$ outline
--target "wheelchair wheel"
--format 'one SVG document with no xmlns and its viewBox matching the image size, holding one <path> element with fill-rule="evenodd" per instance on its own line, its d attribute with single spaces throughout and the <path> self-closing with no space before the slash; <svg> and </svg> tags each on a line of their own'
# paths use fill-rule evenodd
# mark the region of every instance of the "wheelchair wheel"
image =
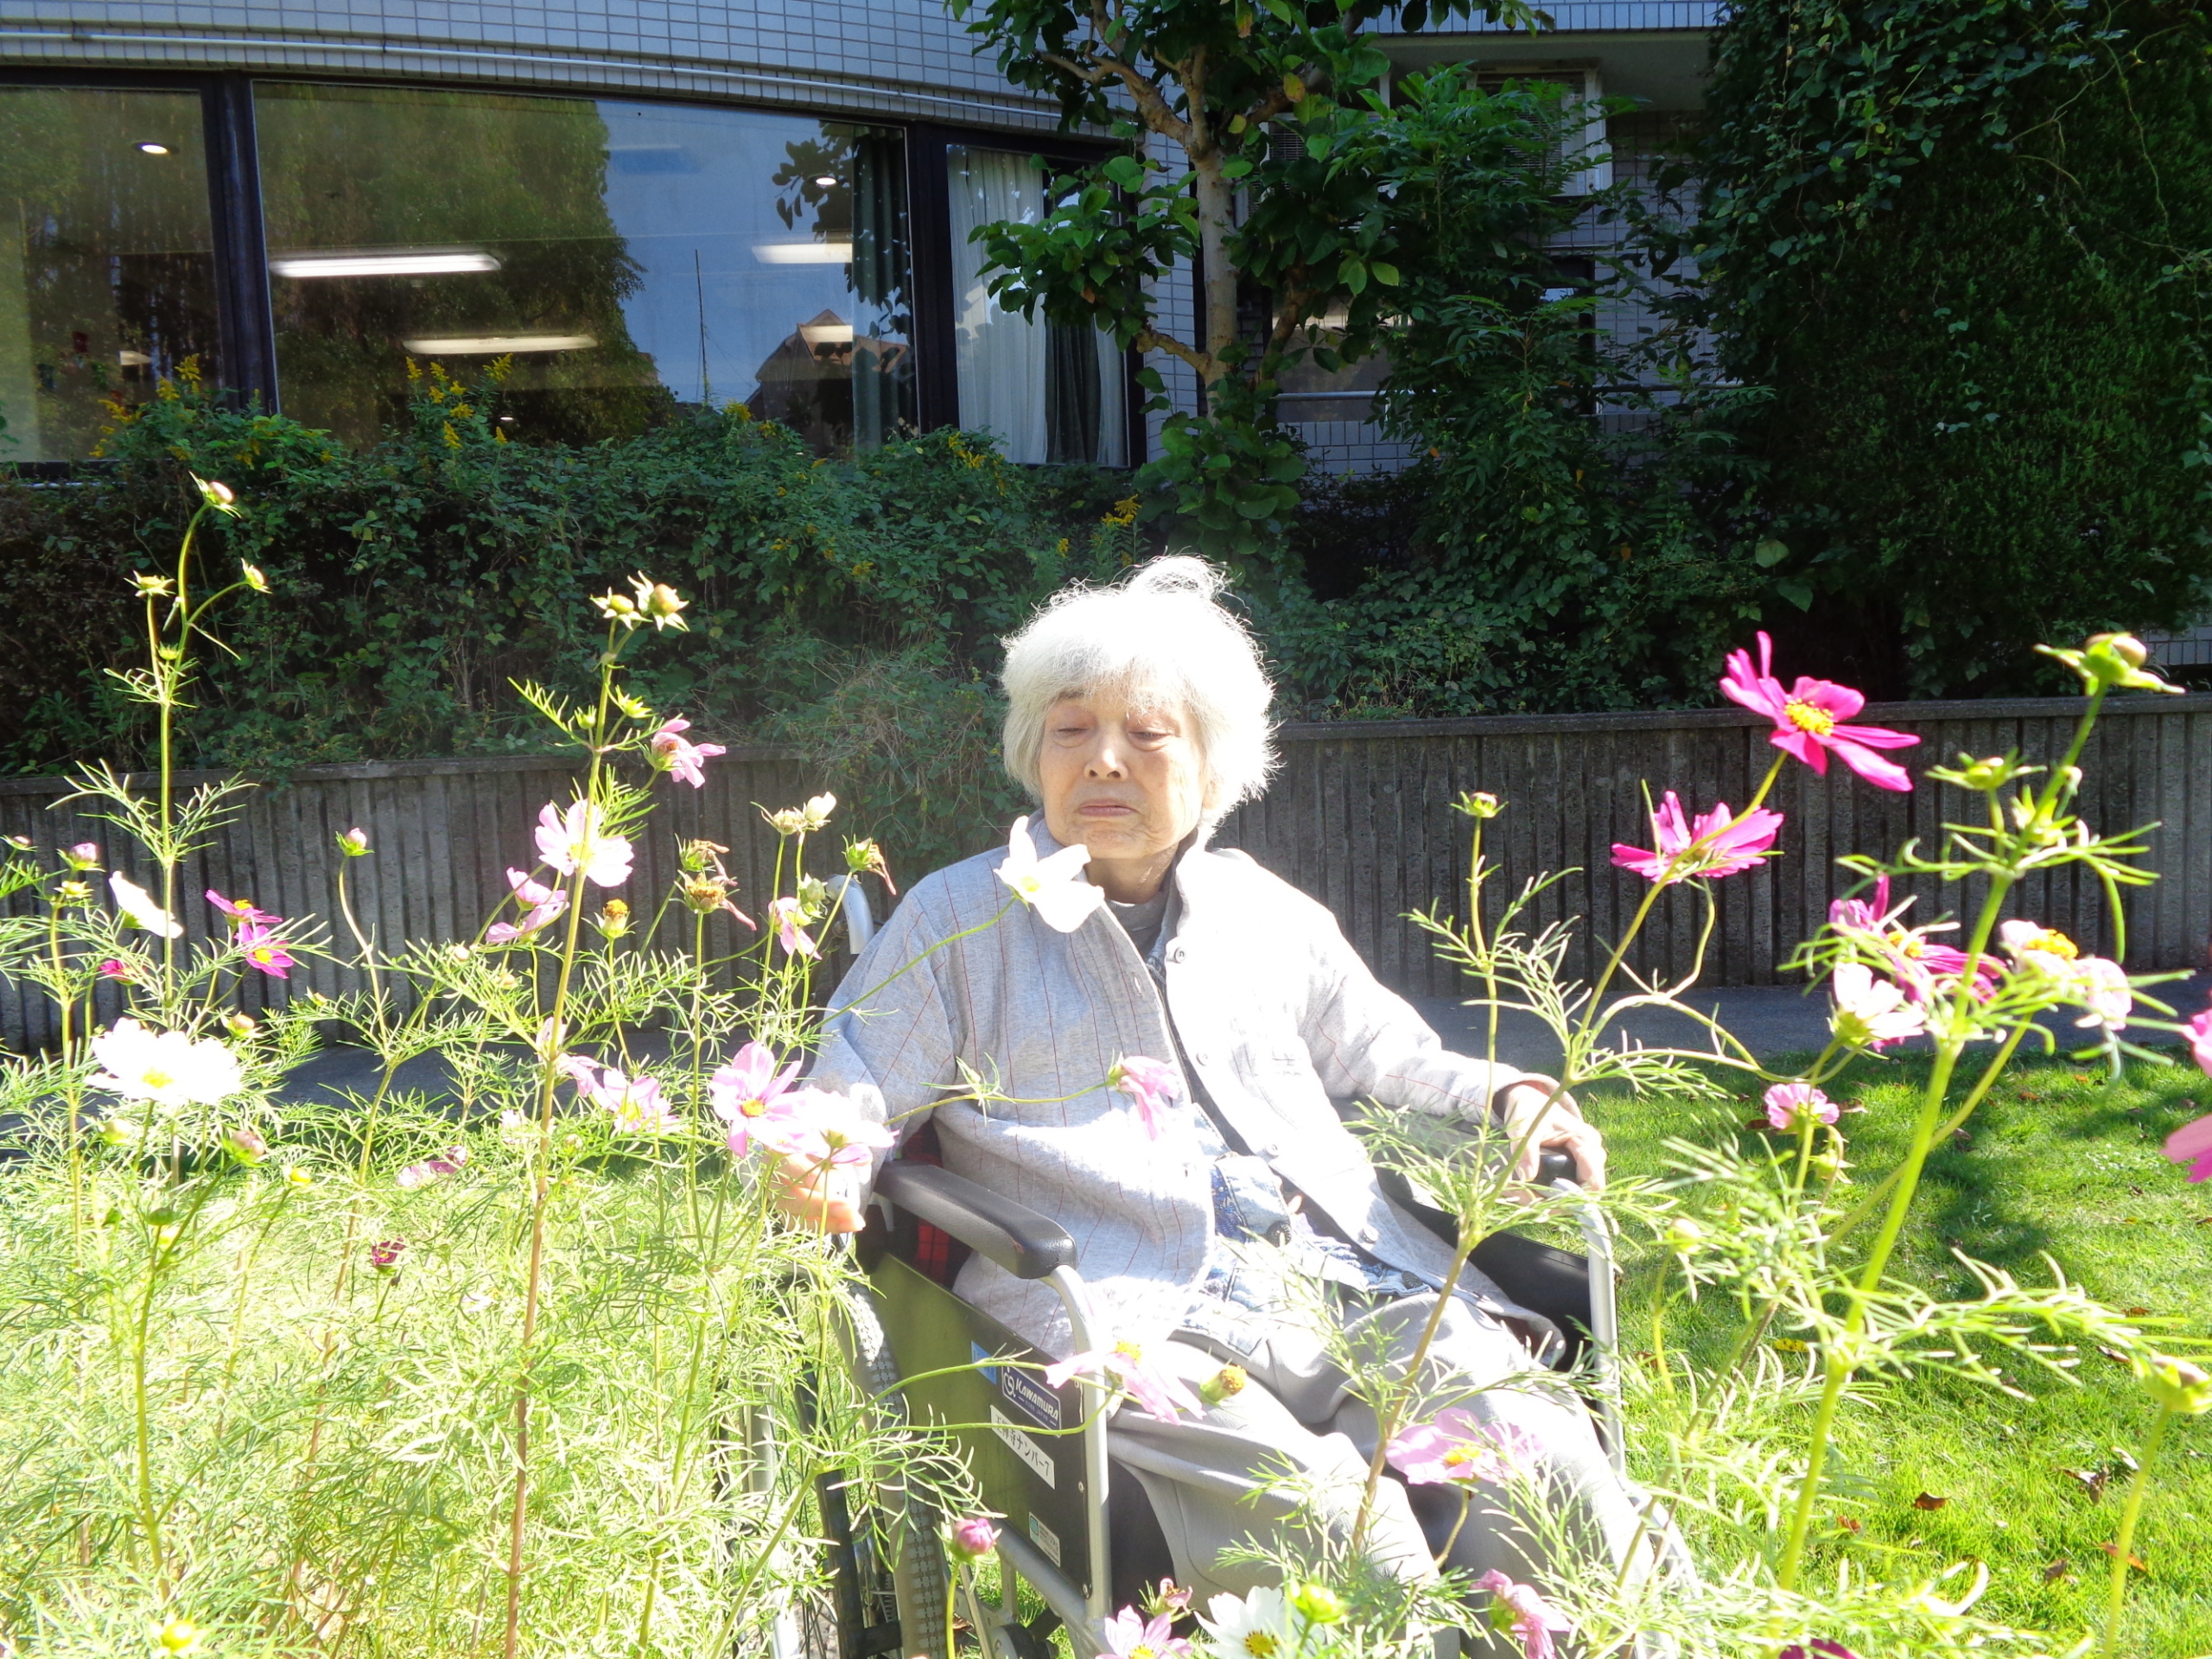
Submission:
<svg viewBox="0 0 2212 1659">
<path fill-rule="evenodd" d="M 832 1583 L 829 1605 L 810 1605 L 800 1621 L 804 1659 L 908 1659 L 916 1654 L 946 1659 L 944 1619 L 948 1572 L 935 1510 L 921 1496 L 892 1481 L 874 1485 L 834 1473 L 817 1481 L 817 1516 L 828 1549 Z M 888 1389 L 900 1379 L 872 1297 L 862 1291 L 848 1299 L 844 1338 L 847 1360 L 855 1381 L 873 1401 L 882 1427 L 895 1432 L 908 1421 L 903 1399 Z"/>
</svg>

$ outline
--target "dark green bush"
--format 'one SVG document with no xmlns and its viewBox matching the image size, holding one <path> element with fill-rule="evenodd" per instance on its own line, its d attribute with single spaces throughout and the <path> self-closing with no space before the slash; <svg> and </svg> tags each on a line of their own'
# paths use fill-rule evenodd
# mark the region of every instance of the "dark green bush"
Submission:
<svg viewBox="0 0 2212 1659">
<path fill-rule="evenodd" d="M 1707 137 L 1693 164 L 1703 177 L 1701 219 L 1684 240 L 1705 270 L 1700 319 L 1717 331 L 1724 370 L 1773 394 L 1745 432 L 1771 542 L 1768 615 L 1796 664 L 1895 695 L 1960 695 L 2063 686 L 2029 647 L 2102 627 L 2173 625 L 2212 601 L 2212 27 L 2201 6 L 2176 0 L 1742 0 L 1719 34 Z"/>
</svg>

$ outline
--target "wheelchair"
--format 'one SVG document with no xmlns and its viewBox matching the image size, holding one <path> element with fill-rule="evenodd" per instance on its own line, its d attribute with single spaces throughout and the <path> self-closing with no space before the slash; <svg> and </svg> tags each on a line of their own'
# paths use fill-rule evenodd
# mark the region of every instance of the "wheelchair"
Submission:
<svg viewBox="0 0 2212 1659">
<path fill-rule="evenodd" d="M 1070 1234 L 1057 1222 L 936 1164 L 933 1130 L 925 1128 L 877 1178 L 867 1226 L 854 1244 L 868 1282 L 847 1304 L 843 1347 L 854 1382 L 887 1427 L 949 1427 L 999 1529 L 1000 1599 L 988 1601 L 969 1575 L 962 1613 L 984 1659 L 1046 1659 L 1055 1627 L 1065 1626 L 1079 1659 L 1104 1648 L 1103 1622 L 1173 1569 L 1164 1538 L 1134 1474 L 1116 1478 L 1110 1430 L 1078 1381 L 1051 1389 L 1038 1369 L 1049 1358 L 951 1291 L 953 1277 L 972 1251 L 1019 1278 L 1046 1281 L 1066 1311 L 1075 1352 L 1111 1344 L 1094 1319 Z M 855 1494 L 838 1476 L 823 1477 L 816 1497 L 833 1582 L 830 1616 L 779 1622 L 779 1659 L 952 1659 L 951 1633 L 944 1630 L 949 1574 L 941 1522 L 915 1493 Z M 1617 1469 L 1622 1470 L 1612 1237 L 1601 1206 L 1587 1198 L 1576 1208 L 1586 1257 L 1503 1232 L 1482 1242 L 1470 1259 L 1512 1299 L 1553 1319 L 1569 1339 L 1561 1363 L 1574 1363 L 1586 1343 L 1594 1351 L 1600 1435 Z M 1537 1184 L 1577 1195 L 1572 1158 L 1555 1152 L 1541 1159 Z M 1390 1196 L 1452 1243 L 1452 1220 L 1400 1185 Z M 1022 1619 L 1019 1585 L 1027 1584 L 1044 1611 Z M 855 954 L 868 937 L 864 919 L 850 928 Z"/>
</svg>

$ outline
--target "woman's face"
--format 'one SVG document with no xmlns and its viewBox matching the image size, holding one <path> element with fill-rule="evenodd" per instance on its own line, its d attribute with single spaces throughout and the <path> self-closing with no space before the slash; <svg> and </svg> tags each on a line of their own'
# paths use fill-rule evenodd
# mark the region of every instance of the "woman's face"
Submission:
<svg viewBox="0 0 2212 1659">
<path fill-rule="evenodd" d="M 1124 867 L 1165 861 L 1200 822 L 1204 795 L 1204 759 L 1182 714 L 1103 693 L 1061 699 L 1047 711 L 1039 766 L 1046 824 L 1062 845 L 1087 847 L 1095 861 Z"/>
</svg>

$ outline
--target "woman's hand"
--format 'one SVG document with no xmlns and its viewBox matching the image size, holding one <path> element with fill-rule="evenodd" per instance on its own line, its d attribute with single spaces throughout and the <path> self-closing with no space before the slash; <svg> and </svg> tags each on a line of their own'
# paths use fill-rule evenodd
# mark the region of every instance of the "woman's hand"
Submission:
<svg viewBox="0 0 2212 1659">
<path fill-rule="evenodd" d="M 803 1154 L 787 1154 L 779 1158 L 768 1173 L 775 1208 L 790 1220 L 823 1232 L 845 1234 L 859 1231 L 863 1224 L 855 1184 L 849 1173 Z"/>
<path fill-rule="evenodd" d="M 1513 1173 L 1522 1184 L 1532 1184 L 1536 1178 L 1539 1156 L 1544 1151 L 1558 1147 L 1569 1152 L 1575 1161 L 1578 1182 L 1591 1191 L 1604 1186 L 1606 1156 L 1600 1134 L 1582 1118 L 1575 1101 L 1548 1078 L 1529 1077 L 1504 1087 L 1493 1096 L 1493 1107 L 1510 1146 L 1520 1148 Z"/>
</svg>

